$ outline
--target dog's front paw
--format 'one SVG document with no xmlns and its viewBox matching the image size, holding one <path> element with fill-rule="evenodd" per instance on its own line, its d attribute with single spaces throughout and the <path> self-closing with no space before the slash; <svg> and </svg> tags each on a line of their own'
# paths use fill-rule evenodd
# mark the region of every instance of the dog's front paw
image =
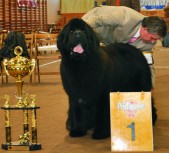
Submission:
<svg viewBox="0 0 169 153">
<path fill-rule="evenodd" d="M 92 136 L 92 138 L 98 140 L 102 139 L 106 139 L 106 138 L 110 137 L 110 133 L 108 132 L 94 132 Z"/>
<path fill-rule="evenodd" d="M 71 130 L 69 133 L 70 136 L 73 137 L 81 137 L 87 134 L 85 133 L 87 132 L 84 132 L 80 130 Z"/>
</svg>

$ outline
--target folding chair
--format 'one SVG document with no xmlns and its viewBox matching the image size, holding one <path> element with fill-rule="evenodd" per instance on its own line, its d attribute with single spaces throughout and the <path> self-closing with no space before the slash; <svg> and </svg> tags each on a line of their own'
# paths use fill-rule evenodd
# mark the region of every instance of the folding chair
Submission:
<svg viewBox="0 0 169 153">
<path fill-rule="evenodd" d="M 4 69 L 2 61 L 0 64 L 1 74 L 1 83 L 4 83 L 4 76 L 7 84 L 8 82 L 8 77 L 5 72 Z M 9 30 L 2 30 L 0 36 L 0 48 L 2 48 L 4 44 L 4 41 L 7 35 L 8 31 Z"/>
<path fill-rule="evenodd" d="M 28 50 L 29 53 L 31 58 L 32 58 L 33 54 L 33 49 L 34 41 L 34 37 L 33 33 L 27 33 L 29 34 L 25 33 L 24 36 L 25 34 L 25 40 Z"/>
<path fill-rule="evenodd" d="M 47 71 L 49 72 L 40 71 L 40 60 L 60 60 L 61 56 L 55 52 L 58 50 L 56 44 L 56 42 L 58 34 L 54 34 L 44 33 L 45 34 L 39 33 L 35 33 L 34 37 L 35 43 L 35 56 L 36 64 L 34 72 L 34 82 L 36 82 L 36 76 L 38 76 L 38 82 L 40 82 L 40 75 L 59 75 L 60 73 L 56 71 Z M 39 52 L 46 51 L 48 53 L 52 51 L 53 50 L 54 50 L 56 55 L 51 54 L 51 53 L 47 55 L 44 55 Z"/>
<path fill-rule="evenodd" d="M 28 51 L 30 55 L 30 59 L 32 59 L 34 54 L 33 50 L 34 40 L 34 34 L 32 33 L 25 33 L 24 36 L 25 36 L 25 40 L 28 50 Z M 32 82 L 32 73 L 30 77 L 30 82 Z"/>
</svg>

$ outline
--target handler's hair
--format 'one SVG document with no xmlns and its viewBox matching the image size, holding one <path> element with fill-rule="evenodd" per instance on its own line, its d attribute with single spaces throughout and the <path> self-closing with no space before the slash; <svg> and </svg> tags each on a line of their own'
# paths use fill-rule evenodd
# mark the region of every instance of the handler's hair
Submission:
<svg viewBox="0 0 169 153">
<path fill-rule="evenodd" d="M 164 37 L 166 35 L 167 31 L 167 25 L 163 18 L 156 16 L 148 16 L 150 17 L 145 17 L 142 22 L 142 25 L 143 27 L 148 29 L 148 33 L 149 32 L 153 34 L 157 34 L 162 37 Z"/>
</svg>

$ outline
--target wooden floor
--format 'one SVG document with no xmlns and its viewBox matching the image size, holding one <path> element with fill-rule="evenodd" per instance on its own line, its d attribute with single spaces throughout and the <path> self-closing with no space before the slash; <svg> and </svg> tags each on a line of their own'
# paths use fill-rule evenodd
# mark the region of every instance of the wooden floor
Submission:
<svg viewBox="0 0 169 153">
<path fill-rule="evenodd" d="M 24 87 L 24 91 L 28 93 L 37 95 L 36 102 L 40 107 L 40 110 L 37 111 L 38 129 L 38 142 L 42 145 L 42 149 L 34 152 L 39 153 L 111 153 L 110 144 L 110 138 L 103 140 L 97 141 L 91 139 L 91 133 L 83 137 L 79 138 L 70 138 L 65 128 L 65 122 L 67 117 L 68 99 L 63 89 L 61 81 L 60 76 L 43 76 L 41 79 L 41 83 L 30 84 L 28 77 L 24 79 L 25 81 Z M 159 43 L 155 49 L 154 56 L 155 60 L 156 78 L 155 89 L 154 94 L 156 106 L 158 110 L 158 119 L 157 123 L 154 128 L 154 153 L 169 153 L 169 48 L 162 48 Z M 22 120 L 22 112 L 18 111 L 11 112 L 12 136 L 12 141 L 17 141 L 20 134 L 22 134 L 23 129 Z M 16 90 L 15 79 L 9 77 L 9 84 L 4 84 L 0 86 L 0 106 L 2 107 L 4 104 L 4 95 L 8 94 L 11 97 L 10 104 L 16 104 L 16 100 L 14 95 Z M 5 143 L 5 129 L 4 122 L 5 114 L 3 110 L 0 110 L 0 143 Z M 49 68 L 54 69 L 59 69 L 59 63 L 54 63 L 47 66 L 41 67 L 45 70 Z M 0 153 L 9 152 L 4 150 L 0 149 Z M 12 153 L 17 153 L 22 151 L 9 151 Z M 24 151 L 24 153 L 28 153 L 30 151 Z"/>
</svg>

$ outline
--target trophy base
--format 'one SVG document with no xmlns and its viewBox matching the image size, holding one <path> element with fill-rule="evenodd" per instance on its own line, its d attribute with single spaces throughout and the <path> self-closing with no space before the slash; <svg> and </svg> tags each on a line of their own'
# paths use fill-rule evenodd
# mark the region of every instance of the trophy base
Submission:
<svg viewBox="0 0 169 153">
<path fill-rule="evenodd" d="M 30 144 L 22 145 L 18 142 L 12 142 L 11 144 L 7 143 L 2 144 L 2 149 L 4 150 L 19 151 L 30 151 L 37 150 L 41 150 L 41 144 L 37 143 L 38 144 Z"/>
</svg>

